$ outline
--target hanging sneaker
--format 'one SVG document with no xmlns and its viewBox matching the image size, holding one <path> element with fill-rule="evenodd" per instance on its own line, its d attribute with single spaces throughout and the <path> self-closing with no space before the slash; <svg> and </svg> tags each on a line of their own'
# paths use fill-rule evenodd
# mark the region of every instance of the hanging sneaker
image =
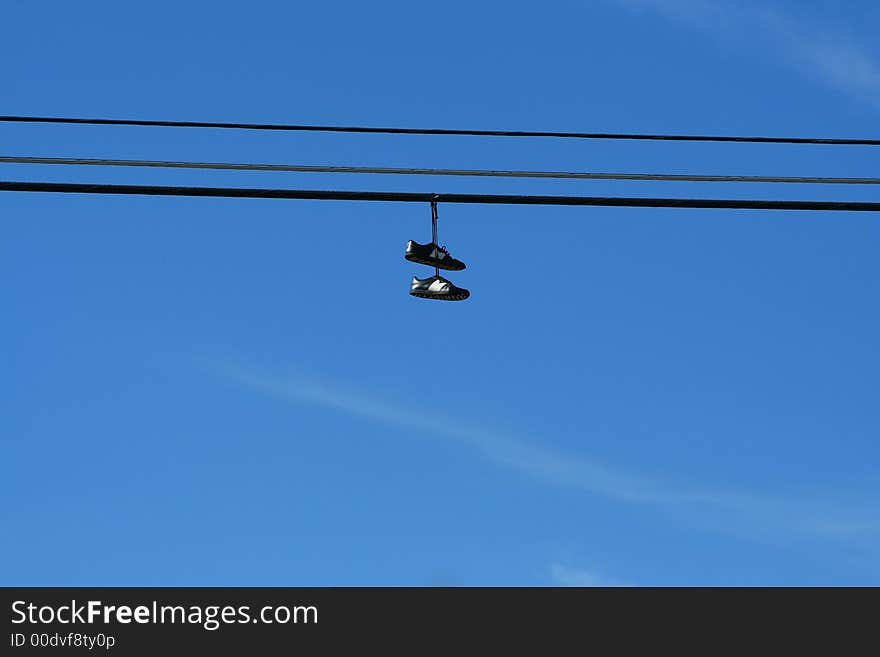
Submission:
<svg viewBox="0 0 880 657">
<path fill-rule="evenodd" d="M 446 270 L 457 271 L 463 270 L 467 267 L 463 262 L 452 257 L 448 252 L 446 248 L 433 243 L 423 245 L 411 240 L 407 243 L 406 249 L 405 258 L 410 261 Z"/>
<path fill-rule="evenodd" d="M 414 276 L 411 283 L 410 294 L 417 297 L 430 299 L 457 301 L 464 300 L 470 296 L 470 292 L 466 289 L 457 287 L 445 278 L 436 275 L 423 279 L 419 279 Z"/>
</svg>

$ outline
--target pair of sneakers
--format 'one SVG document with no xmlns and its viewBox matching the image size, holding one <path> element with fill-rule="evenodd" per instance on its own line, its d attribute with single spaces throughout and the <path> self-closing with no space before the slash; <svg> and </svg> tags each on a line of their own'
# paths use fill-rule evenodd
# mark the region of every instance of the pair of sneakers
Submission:
<svg viewBox="0 0 880 657">
<path fill-rule="evenodd" d="M 457 271 L 465 270 L 466 266 L 463 262 L 452 257 L 445 247 L 439 246 L 433 242 L 423 245 L 411 240 L 406 245 L 405 259 L 421 264 L 432 266 L 438 269 Z M 458 287 L 448 280 L 438 274 L 424 279 L 420 279 L 414 276 L 411 282 L 410 294 L 417 297 L 430 299 L 458 301 L 466 299 L 470 296 L 470 292 L 466 289 Z"/>
</svg>

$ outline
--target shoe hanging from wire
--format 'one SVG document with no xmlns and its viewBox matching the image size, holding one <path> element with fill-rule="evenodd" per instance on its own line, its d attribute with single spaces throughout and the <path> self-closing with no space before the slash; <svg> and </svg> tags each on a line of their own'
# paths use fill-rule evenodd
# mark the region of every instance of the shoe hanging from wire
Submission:
<svg viewBox="0 0 880 657">
<path fill-rule="evenodd" d="M 408 261 L 435 267 L 435 275 L 421 280 L 415 276 L 411 280 L 410 294 L 420 298 L 457 301 L 467 299 L 471 293 L 466 289 L 455 286 L 452 282 L 440 276 L 440 269 L 455 271 L 465 270 L 466 266 L 463 262 L 451 256 L 446 247 L 438 245 L 437 230 L 438 216 L 437 201 L 431 200 L 432 224 L 432 241 L 427 244 L 420 244 L 411 239 L 406 246 L 405 257 Z"/>
</svg>

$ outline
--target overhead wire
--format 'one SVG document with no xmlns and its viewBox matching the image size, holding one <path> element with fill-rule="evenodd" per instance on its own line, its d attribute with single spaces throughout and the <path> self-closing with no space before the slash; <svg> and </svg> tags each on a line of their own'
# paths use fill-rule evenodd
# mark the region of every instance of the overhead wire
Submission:
<svg viewBox="0 0 880 657">
<path fill-rule="evenodd" d="M 700 135 L 541 131 L 431 128 L 325 125 L 216 122 L 196 121 L 123 119 L 66 117 L 22 116 L 0 116 L 0 122 L 161 127 L 202 128 L 248 130 L 362 133 L 410 135 L 559 138 L 578 139 L 698 142 L 727 142 L 752 143 L 871 146 L 880 146 L 880 139 L 748 136 Z"/>
<path fill-rule="evenodd" d="M 37 157 L 0 156 L 0 164 L 23 164 L 95 166 L 138 167 L 225 170 L 374 174 L 480 177 L 645 181 L 771 183 L 812 184 L 880 185 L 880 178 L 800 177 L 772 176 L 669 174 L 647 173 L 566 172 L 558 171 L 496 170 L 382 167 L 240 163 L 134 160 L 126 159 Z"/>
<path fill-rule="evenodd" d="M 717 199 L 569 196 L 520 195 L 363 191 L 250 188 L 162 186 L 1 181 L 0 191 L 171 196 L 324 200 L 447 203 L 498 204 L 564 206 L 584 206 L 769 210 L 836 211 L 880 212 L 880 202 Z"/>
</svg>

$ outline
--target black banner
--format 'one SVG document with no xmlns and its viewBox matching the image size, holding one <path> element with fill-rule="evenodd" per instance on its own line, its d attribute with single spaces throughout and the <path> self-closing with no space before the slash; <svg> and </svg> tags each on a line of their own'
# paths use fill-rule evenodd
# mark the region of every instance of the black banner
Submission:
<svg viewBox="0 0 880 657">
<path fill-rule="evenodd" d="M 728 589 L 370 588 L 6 588 L 2 589 L 4 629 L 2 654 L 109 654 L 113 655 L 200 654 L 336 654 L 358 652 L 373 654 L 417 654 L 441 650 L 467 654 L 475 651 L 582 652 L 624 652 L 692 647 L 707 651 L 734 647 L 754 653 L 804 646 L 839 651 L 845 643 L 865 649 L 877 645 L 877 589 Z"/>
</svg>

